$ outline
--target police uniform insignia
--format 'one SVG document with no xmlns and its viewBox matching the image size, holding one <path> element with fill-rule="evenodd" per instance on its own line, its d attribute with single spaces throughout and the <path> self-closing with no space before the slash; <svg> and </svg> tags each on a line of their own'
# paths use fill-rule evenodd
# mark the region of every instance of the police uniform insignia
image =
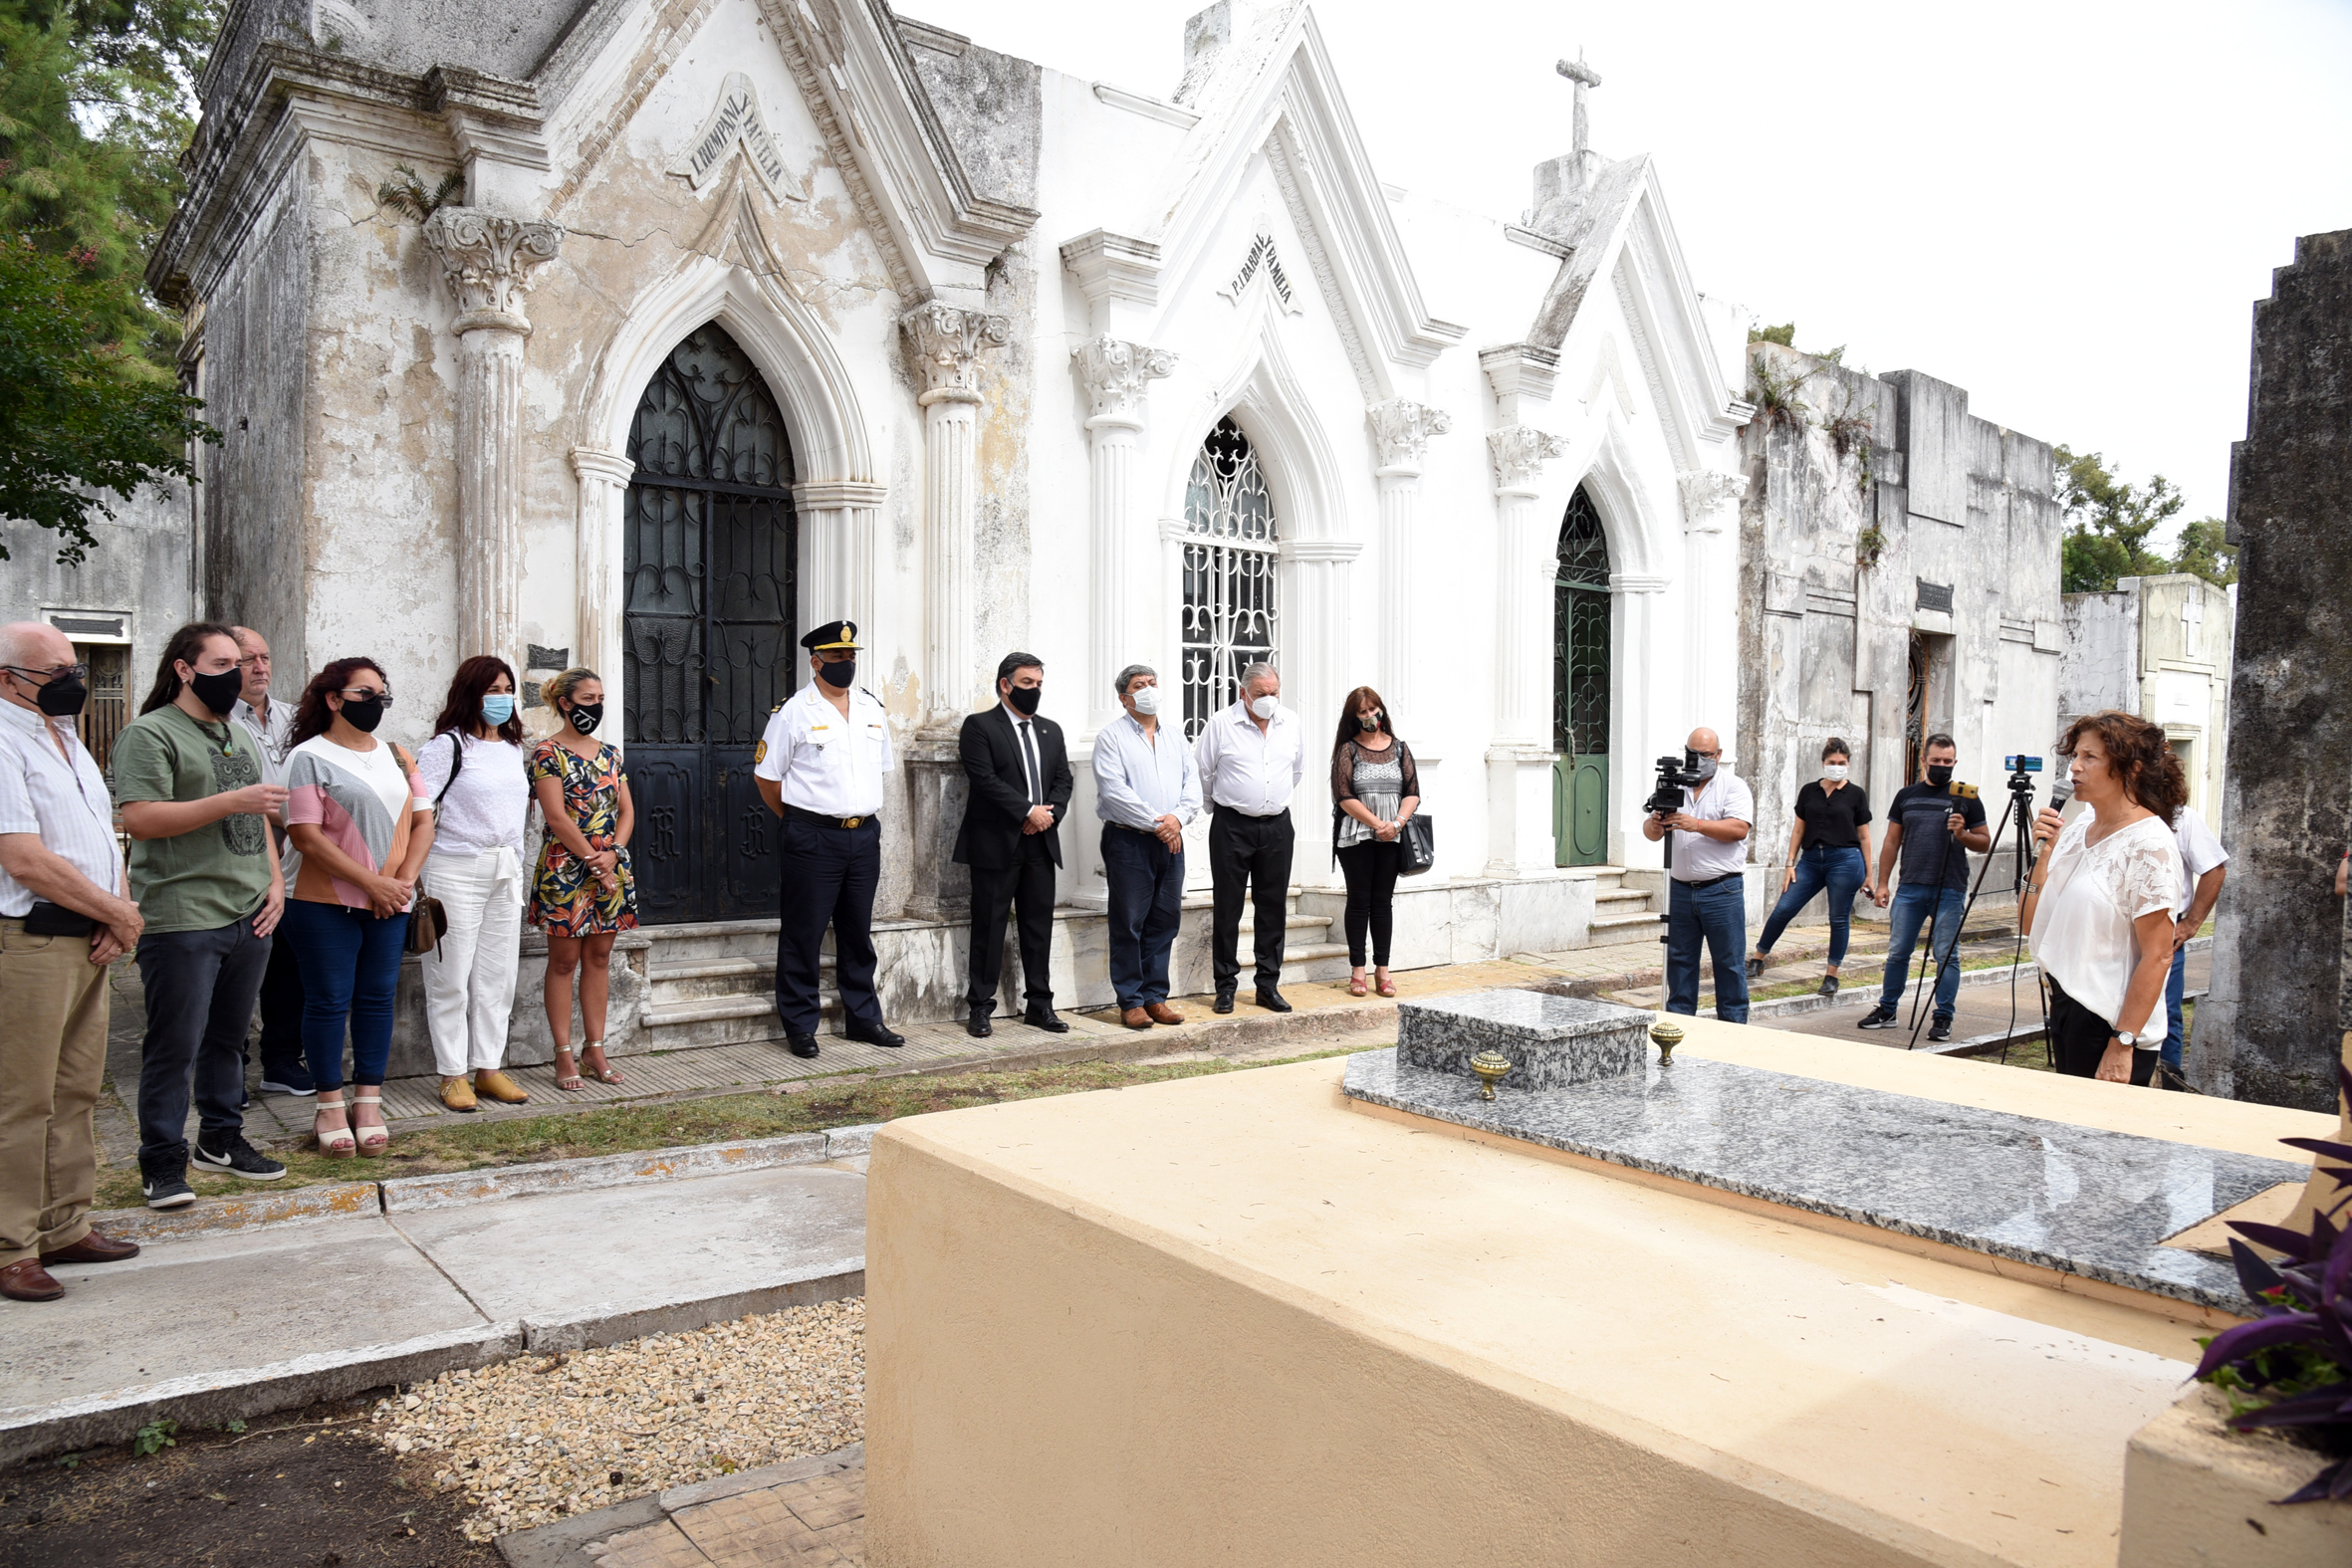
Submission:
<svg viewBox="0 0 2352 1568">
<path fill-rule="evenodd" d="M 768 742 L 763 738 L 756 746 L 754 759 L 755 765 L 763 763 L 768 752 Z"/>
</svg>

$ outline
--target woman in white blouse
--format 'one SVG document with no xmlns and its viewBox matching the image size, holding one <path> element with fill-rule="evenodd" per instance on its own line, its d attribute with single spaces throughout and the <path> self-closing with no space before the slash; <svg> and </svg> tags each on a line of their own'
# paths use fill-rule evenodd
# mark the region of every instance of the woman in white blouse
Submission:
<svg viewBox="0 0 2352 1568">
<path fill-rule="evenodd" d="M 514 671 L 502 659 L 480 654 L 459 665 L 430 741 L 419 751 L 419 769 L 427 796 L 436 803 L 436 831 L 424 871 L 428 891 L 441 902 L 448 921 L 441 942 L 422 959 L 428 1021 L 444 1107 L 464 1114 L 478 1110 L 478 1097 L 508 1104 L 525 1103 L 529 1095 L 502 1070 L 516 983 L 522 920 L 528 887 L 522 841 L 532 791 L 525 771 Z"/>
<path fill-rule="evenodd" d="M 2181 857 L 2170 822 L 2188 794 L 2184 774 L 2161 728 L 2135 715 L 2112 710 L 2076 720 L 2057 749 L 2068 758 L 2075 796 L 2088 808 L 2068 823 L 2046 807 L 2038 815 L 2033 837 L 2049 848 L 2031 881 L 2020 912 L 2031 935 L 2031 950 L 2050 986 L 2050 1047 L 2058 1072 L 2118 1082 L 2149 1084 L 2165 1037 L 2163 998 L 2172 963 L 2174 910 L 2182 879 Z"/>
</svg>

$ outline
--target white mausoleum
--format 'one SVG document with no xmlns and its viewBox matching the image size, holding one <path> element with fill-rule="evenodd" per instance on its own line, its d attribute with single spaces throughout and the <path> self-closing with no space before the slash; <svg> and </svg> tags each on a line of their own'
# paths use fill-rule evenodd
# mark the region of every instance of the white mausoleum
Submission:
<svg viewBox="0 0 2352 1568">
<path fill-rule="evenodd" d="M 806 676 L 799 632 L 841 615 L 861 628 L 861 679 L 891 710 L 901 763 L 885 809 L 884 980 L 898 1015 L 947 1016 L 961 986 L 961 882 L 946 853 L 963 801 L 952 739 L 1009 649 L 1034 651 L 1077 755 L 1056 988 L 1064 1006 L 1107 1002 L 1086 753 L 1123 664 L 1155 664 L 1194 731 L 1252 657 L 1272 658 L 1318 754 L 1350 687 L 1376 685 L 1418 754 L 1439 865 L 1399 890 L 1400 965 L 1467 960 L 1644 932 L 1659 853 L 1638 832 L 1652 762 L 1704 722 L 1738 759 L 1743 313 L 1701 294 L 1684 266 L 1655 165 L 1589 150 L 1579 65 L 1570 150 L 1535 170 L 1529 212 L 1489 217 L 1381 183 L 1307 7 L 1224 0 L 1186 24 L 1182 78 L 1149 94 L 1062 75 L 895 15 L 878 0 L 239 0 L 204 80 L 190 190 L 149 276 L 189 316 L 188 368 L 226 442 L 202 453 L 197 607 L 265 630 L 289 672 L 364 652 L 390 671 L 403 737 L 419 739 L 459 658 L 494 650 L 537 679 L 570 662 L 603 674 L 640 818 L 633 849 L 650 929 L 758 919 L 776 907 L 775 838 L 750 783 L 750 754 L 770 710 Z M 1313 762 L 1297 798 L 1299 911 L 1292 949 L 1331 974 L 1327 790 Z M 400 168 L 461 181 L 423 223 L 378 197 Z M 1205 910 L 1178 954 L 1205 981 Z"/>
</svg>

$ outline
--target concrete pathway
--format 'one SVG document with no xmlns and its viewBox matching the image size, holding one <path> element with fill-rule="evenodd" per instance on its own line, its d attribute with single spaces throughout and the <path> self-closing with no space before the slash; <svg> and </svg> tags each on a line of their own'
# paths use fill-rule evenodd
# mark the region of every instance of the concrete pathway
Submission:
<svg viewBox="0 0 2352 1568">
<path fill-rule="evenodd" d="M 828 1455 L 762 1467 L 500 1537 L 498 1547 L 511 1568 L 852 1568 L 863 1563 L 863 1446 L 859 1445 Z"/>
</svg>

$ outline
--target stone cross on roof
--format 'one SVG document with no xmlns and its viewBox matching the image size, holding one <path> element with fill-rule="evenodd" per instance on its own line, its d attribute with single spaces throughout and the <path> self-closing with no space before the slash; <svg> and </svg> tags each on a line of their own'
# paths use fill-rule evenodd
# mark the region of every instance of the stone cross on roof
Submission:
<svg viewBox="0 0 2352 1568">
<path fill-rule="evenodd" d="M 1581 46 L 1577 59 L 1573 61 L 1562 59 L 1556 63 L 1555 70 L 1574 84 L 1572 113 L 1572 153 L 1580 157 L 1589 147 L 1587 90 L 1600 86 L 1601 78 L 1585 63 Z"/>
<path fill-rule="evenodd" d="M 2184 626 L 2185 652 L 2193 657 L 2200 653 L 2202 623 L 2205 617 L 2202 585 L 2193 588 L 2184 596 L 2181 613 Z"/>
</svg>

